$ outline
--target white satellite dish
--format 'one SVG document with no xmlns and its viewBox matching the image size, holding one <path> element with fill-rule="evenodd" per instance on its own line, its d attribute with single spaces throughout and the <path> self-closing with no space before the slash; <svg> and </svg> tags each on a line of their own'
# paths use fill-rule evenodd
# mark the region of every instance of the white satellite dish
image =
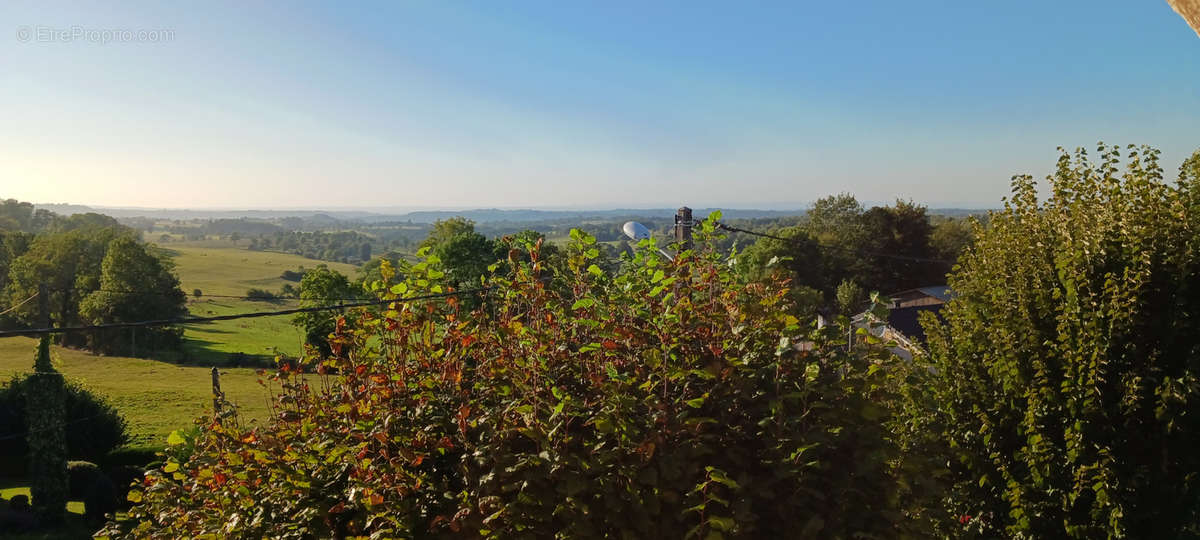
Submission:
<svg viewBox="0 0 1200 540">
<path fill-rule="evenodd" d="M 651 238 L 651 234 L 650 230 L 639 222 L 631 221 L 624 223 L 622 229 L 625 235 L 638 243 L 642 240 Z M 660 248 L 657 251 L 669 260 L 674 260 L 673 255 Z"/>
<path fill-rule="evenodd" d="M 625 222 L 622 228 L 625 235 L 635 241 L 639 241 L 650 238 L 651 236 L 649 229 L 640 223 L 633 221 Z"/>
</svg>

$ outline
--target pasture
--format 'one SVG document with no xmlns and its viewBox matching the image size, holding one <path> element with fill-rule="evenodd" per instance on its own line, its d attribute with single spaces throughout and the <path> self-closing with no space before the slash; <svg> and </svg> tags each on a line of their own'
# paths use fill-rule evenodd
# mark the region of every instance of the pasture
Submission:
<svg viewBox="0 0 1200 540">
<path fill-rule="evenodd" d="M 188 308 L 191 315 L 200 317 L 285 309 L 298 306 L 298 300 L 286 299 L 270 302 L 208 297 L 203 295 L 242 296 L 250 287 L 276 292 L 287 282 L 279 276 L 285 270 L 316 267 L 323 264 L 352 278 L 357 275 L 357 268 L 349 264 L 319 261 L 291 254 L 240 249 L 229 243 L 226 247 L 205 241 L 199 245 L 171 244 L 167 250 L 171 253 L 182 288 L 189 295 Z M 278 353 L 296 356 L 302 351 L 302 333 L 290 323 L 291 317 L 281 316 L 186 325 L 185 330 L 185 360 L 206 365 L 226 365 L 231 355 L 238 352 L 259 360 L 271 359 Z M 191 296 L 193 289 L 200 289 L 203 294 L 199 299 Z"/>
<path fill-rule="evenodd" d="M 119 410 L 128 421 L 132 447 L 162 448 L 169 432 L 192 425 L 193 420 L 211 411 L 211 369 L 204 367 L 174 365 L 149 359 L 97 356 L 84 351 L 55 347 L 51 351 L 55 367 L 68 378 L 103 396 Z M 244 368 L 221 369 L 221 384 L 226 397 L 238 405 L 244 423 L 266 417 L 269 410 L 267 390 L 256 382 L 259 378 L 254 369 Z M 30 338 L 16 337 L 0 340 L 0 384 L 7 382 L 13 375 L 31 372 L 37 341 Z"/>
</svg>

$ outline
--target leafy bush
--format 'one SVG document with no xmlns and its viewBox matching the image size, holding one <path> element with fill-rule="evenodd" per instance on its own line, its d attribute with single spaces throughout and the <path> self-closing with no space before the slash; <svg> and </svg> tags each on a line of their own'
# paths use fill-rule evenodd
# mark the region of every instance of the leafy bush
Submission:
<svg viewBox="0 0 1200 540">
<path fill-rule="evenodd" d="M 83 500 L 85 507 L 85 518 L 90 522 L 102 522 L 106 514 L 115 512 L 117 508 L 116 489 L 113 483 L 108 477 L 96 464 L 86 461 L 70 461 L 67 465 L 67 469 L 69 481 L 69 491 L 71 500 Z"/>
<path fill-rule="evenodd" d="M 73 381 L 65 384 L 65 421 L 69 424 L 65 431 L 68 458 L 92 461 L 101 461 L 107 453 L 128 442 L 127 425 L 122 415 L 108 402 Z M 0 433 L 23 434 L 27 429 L 25 401 L 31 378 L 14 376 L 6 385 L 0 388 Z M 0 440 L 0 456 L 17 465 L 24 465 L 27 448 L 24 436 Z"/>
<path fill-rule="evenodd" d="M 232 417 L 208 423 L 190 451 L 171 458 L 128 497 L 137 503 L 126 521 L 110 523 L 102 534 L 126 537 L 176 538 L 208 535 L 244 537 L 545 537 L 557 533 L 574 537 L 805 537 L 894 536 L 904 531 L 896 495 L 903 490 L 891 473 L 897 456 L 883 426 L 890 414 L 887 379 L 893 358 L 869 339 L 848 351 L 839 328 L 814 329 L 796 319 L 787 289 L 780 282 L 746 282 L 724 258 L 707 249 L 665 261 L 647 244 L 613 278 L 592 263 L 599 254 L 592 238 L 575 231 L 562 268 L 544 266 L 537 249 L 509 262 L 512 271 L 492 278 L 494 293 L 470 314 L 460 301 L 400 304 L 376 317 L 364 313 L 356 330 L 339 321 L 320 375 L 299 375 L 283 369 L 272 378 L 282 386 L 269 424 L 243 429 Z M 444 290 L 437 257 L 412 266 L 404 280 L 383 287 L 394 298 Z M 702 247 L 714 227 L 708 221 L 697 239 Z M 816 347 L 793 347 L 793 340 L 812 340 Z M 395 272 L 385 263 L 380 274 L 390 281 Z"/>
<path fill-rule="evenodd" d="M 1118 148 L 1100 145 L 1101 162 L 1093 165 L 1081 149 L 1072 160 L 1064 151 L 1050 181 L 1050 195 L 1040 203 L 1031 177 L 1015 177 L 1012 197 L 967 250 L 950 282 L 958 297 L 943 310 L 945 325 L 926 319 L 930 348 L 928 365 L 914 371 L 908 425 L 912 453 L 949 466 L 947 493 L 935 486 L 928 492 L 936 502 L 928 516 L 953 536 L 975 533 L 985 537 L 1172 538 L 1200 536 L 1200 415 L 1200 229 L 1200 151 L 1183 165 L 1177 186 L 1163 183 L 1155 149 L 1130 147 L 1123 172 Z"/>
</svg>

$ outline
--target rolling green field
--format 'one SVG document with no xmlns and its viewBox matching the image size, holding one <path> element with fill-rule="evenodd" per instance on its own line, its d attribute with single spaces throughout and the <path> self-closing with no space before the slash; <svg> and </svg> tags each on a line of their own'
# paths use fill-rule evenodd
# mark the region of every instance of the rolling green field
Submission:
<svg viewBox="0 0 1200 540">
<path fill-rule="evenodd" d="M 204 295 L 244 295 L 249 288 L 257 288 L 276 292 L 287 282 L 279 277 L 283 271 L 314 267 L 323 264 L 352 278 L 358 273 L 354 265 L 319 261 L 289 254 L 254 251 L 207 242 L 196 245 L 171 244 L 168 250 L 172 253 L 183 290 L 189 295 L 188 307 L 191 314 L 200 317 L 285 309 L 298 306 L 295 299 L 272 302 L 262 302 L 234 299 L 201 297 L 197 299 L 190 296 L 194 289 L 200 289 Z M 295 356 L 302 351 L 302 333 L 292 325 L 290 316 L 280 316 L 189 325 L 185 327 L 186 360 L 200 364 L 223 365 L 232 353 L 240 352 L 258 359 L 272 359 L 277 352 Z"/>
<path fill-rule="evenodd" d="M 291 325 L 289 316 L 281 316 L 188 325 L 185 330 L 185 348 L 190 365 L 179 365 L 163 361 L 179 358 L 152 354 L 150 359 L 97 356 L 84 351 L 54 347 L 52 353 L 56 367 L 71 379 L 106 397 L 129 420 L 132 447 L 161 447 L 170 431 L 187 427 L 211 408 L 211 364 L 224 365 L 234 351 L 269 359 L 277 351 L 296 356 L 301 350 L 301 333 Z M 286 282 L 278 276 L 284 271 L 323 264 L 353 277 L 357 269 L 349 264 L 325 263 L 294 255 L 251 251 L 230 246 L 173 244 L 170 248 L 184 290 L 189 294 L 188 309 L 195 317 L 283 309 L 297 305 L 296 301 L 263 302 L 216 298 L 192 298 L 189 293 L 198 287 L 204 294 L 243 295 L 249 287 L 277 291 Z M 244 421 L 263 418 L 268 412 L 268 392 L 257 383 L 258 377 L 252 368 L 222 368 L 222 387 L 228 398 L 239 406 Z M 31 372 L 36 340 L 19 337 L 0 340 L 0 385 L 14 374 Z"/>
<path fill-rule="evenodd" d="M 194 419 L 211 410 L 211 373 L 210 368 L 174 365 L 154 360 L 118 357 L 95 356 L 87 352 L 54 346 L 52 350 L 52 358 L 56 368 L 68 378 L 103 396 L 121 412 L 128 422 L 132 439 L 130 446 L 147 447 L 163 447 L 168 434 L 173 430 L 189 427 Z M 221 369 L 221 385 L 228 399 L 238 405 L 243 422 L 263 418 L 268 414 L 268 392 L 256 382 L 259 378 L 254 369 L 244 368 Z M 37 340 L 21 337 L 0 339 L 0 381 L 6 381 L 14 374 L 31 372 Z"/>
<path fill-rule="evenodd" d="M 211 375 L 209 365 L 224 365 L 235 351 L 261 359 L 271 358 L 278 352 L 296 356 L 302 349 L 302 337 L 288 316 L 282 316 L 186 325 L 183 359 L 177 353 L 150 354 L 151 359 L 98 356 L 79 350 L 52 347 L 53 365 L 69 379 L 108 399 L 128 421 L 131 440 L 127 447 L 156 451 L 165 446 L 168 433 L 191 426 L 196 418 L 212 412 Z M 357 271 L 353 265 L 317 261 L 294 255 L 251 251 L 212 242 L 199 242 L 187 245 L 173 244 L 170 248 L 183 289 L 189 296 L 187 308 L 196 317 L 283 309 L 298 305 L 296 300 L 265 302 L 190 296 L 194 288 L 211 295 L 244 295 L 249 287 L 277 291 L 287 282 L 279 277 L 283 271 L 324 265 L 353 277 Z M 260 384 L 255 368 L 221 368 L 221 384 L 227 398 L 239 407 L 239 417 L 243 425 L 252 425 L 269 415 L 269 391 Z M 36 344 L 35 339 L 19 337 L 0 340 L 0 385 L 15 375 L 31 372 Z M 19 538 L 89 537 L 89 530 L 77 516 L 67 526 L 51 533 L 26 535 Z M 0 479 L 0 505 L 16 494 L 28 494 L 27 483 L 19 478 Z M 83 504 L 75 500 L 67 506 L 73 514 L 82 514 Z M 178 365 L 161 360 L 183 360 L 193 365 Z"/>
</svg>

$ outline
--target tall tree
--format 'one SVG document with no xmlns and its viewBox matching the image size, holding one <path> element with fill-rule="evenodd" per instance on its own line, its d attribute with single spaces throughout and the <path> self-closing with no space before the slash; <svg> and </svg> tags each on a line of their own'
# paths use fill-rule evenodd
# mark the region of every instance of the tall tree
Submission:
<svg viewBox="0 0 1200 540">
<path fill-rule="evenodd" d="M 928 259 L 933 255 L 930 240 L 932 229 L 925 207 L 908 201 L 898 200 L 893 206 L 873 207 L 861 216 L 862 228 L 867 232 L 860 247 L 869 254 L 859 254 L 860 260 L 868 262 L 861 270 L 860 278 L 881 292 L 886 293 L 922 286 L 944 283 L 949 266 L 931 262 L 909 259 L 904 257 Z M 894 254 L 900 257 L 887 257 Z"/>
<path fill-rule="evenodd" d="M 8 231 L 0 230 L 0 294 L 7 288 L 9 271 L 12 264 L 15 260 L 27 251 L 33 236 L 32 234 L 15 231 Z"/>
<path fill-rule="evenodd" d="M 459 235 L 475 233 L 475 224 L 473 221 L 463 217 L 454 217 L 448 219 L 435 221 L 430 230 L 427 237 L 422 241 L 419 247 L 433 247 L 440 244 L 444 244 L 454 237 Z"/>
<path fill-rule="evenodd" d="M 186 298 L 169 260 L 151 253 L 147 246 L 126 235 L 110 241 L 102 263 L 99 289 L 88 294 L 80 303 L 80 316 L 89 323 L 94 324 L 173 318 L 184 315 Z M 88 335 L 89 344 L 94 351 L 109 354 L 127 354 L 179 346 L 181 329 L 168 327 L 103 330 Z"/>
<path fill-rule="evenodd" d="M 446 241 L 433 247 L 432 253 L 441 259 L 445 267 L 448 280 L 456 286 L 461 287 L 478 286 L 480 278 L 487 273 L 489 265 L 496 262 L 495 253 L 495 244 L 479 233 L 470 232 L 457 234 Z"/>
<path fill-rule="evenodd" d="M 335 306 L 349 299 L 364 297 L 362 289 L 352 284 L 346 276 L 321 264 L 317 268 L 306 271 L 300 283 L 299 292 L 302 307 L 314 307 Z M 337 319 L 344 314 L 334 311 L 322 311 L 297 314 L 292 323 L 304 331 L 306 344 L 315 348 L 323 355 L 329 355 L 328 336 L 335 330 Z"/>
<path fill-rule="evenodd" d="M 36 209 L 33 204 L 12 199 L 0 201 L 0 230 L 20 231 L 30 233 L 40 232 L 52 223 L 57 215 L 52 212 L 42 209 Z"/>
<path fill-rule="evenodd" d="M 78 310 L 81 297 L 100 287 L 101 267 L 107 247 L 114 238 L 134 235 L 130 229 L 117 227 L 82 228 L 53 233 L 44 233 L 37 236 L 26 251 L 11 264 L 7 292 L 9 299 L 18 302 L 36 293 L 40 284 L 44 284 L 50 289 L 49 300 L 53 323 L 60 326 L 76 325 L 82 323 Z M 14 311 L 23 323 L 32 324 L 37 323 L 36 306 L 28 304 Z M 65 333 L 60 338 L 63 344 L 84 344 L 84 336 Z"/>
<path fill-rule="evenodd" d="M 771 234 L 790 240 L 760 239 L 744 252 L 742 259 L 745 264 L 759 268 L 761 272 L 782 271 L 790 273 L 794 284 L 793 294 L 803 294 L 816 299 L 815 305 L 833 308 L 837 305 L 836 289 L 842 282 L 852 282 L 869 291 L 888 293 L 920 286 L 944 283 L 944 275 L 950 265 L 905 258 L 930 258 L 933 253 L 930 243 L 931 228 L 925 207 L 904 201 L 897 201 L 894 206 L 878 206 L 865 210 L 851 194 L 841 194 L 817 200 L 802 225 L 771 230 Z M 814 303 L 797 298 L 801 306 Z"/>
<path fill-rule="evenodd" d="M 491 240 L 475 231 L 474 222 L 461 217 L 457 217 L 435 222 L 428 236 L 421 244 L 421 249 L 427 249 L 440 260 L 445 268 L 447 280 L 453 285 L 459 287 L 477 285 L 480 277 L 486 274 L 488 266 L 497 261 L 496 246 Z"/>
<path fill-rule="evenodd" d="M 943 218 L 934 222 L 929 242 L 934 257 L 946 260 L 956 260 L 973 241 L 974 233 L 972 223 L 968 218 Z"/>
</svg>

